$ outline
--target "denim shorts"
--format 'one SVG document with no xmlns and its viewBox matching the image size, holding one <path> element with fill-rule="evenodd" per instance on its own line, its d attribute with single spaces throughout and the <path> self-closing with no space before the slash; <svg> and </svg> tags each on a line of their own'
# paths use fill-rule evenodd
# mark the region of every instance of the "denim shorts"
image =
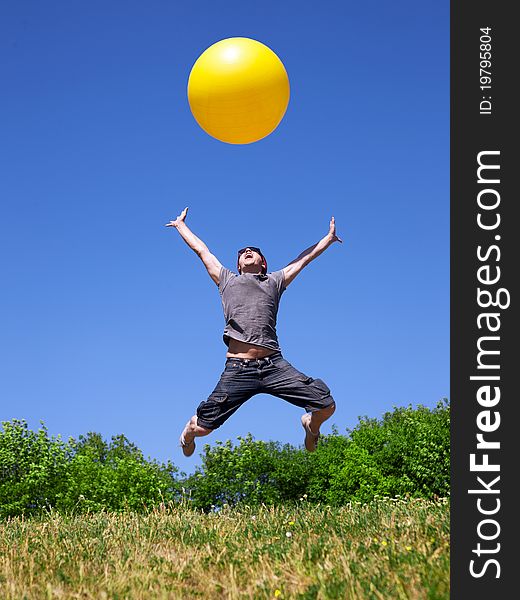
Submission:
<svg viewBox="0 0 520 600">
<path fill-rule="evenodd" d="M 262 393 L 273 395 L 311 412 L 331 406 L 334 402 L 328 387 L 321 379 L 314 379 L 300 372 L 281 356 L 279 351 L 267 357 L 259 359 L 250 359 L 228 358 L 223 372 L 217 385 L 206 401 L 202 402 L 197 409 L 197 425 L 210 429 L 217 429 L 244 403 L 254 395 Z"/>
</svg>

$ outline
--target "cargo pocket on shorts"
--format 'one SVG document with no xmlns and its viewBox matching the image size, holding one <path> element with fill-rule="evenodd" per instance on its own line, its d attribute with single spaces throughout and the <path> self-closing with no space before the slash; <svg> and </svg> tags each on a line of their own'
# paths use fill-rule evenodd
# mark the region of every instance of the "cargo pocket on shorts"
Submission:
<svg viewBox="0 0 520 600">
<path fill-rule="evenodd" d="M 301 374 L 298 378 L 301 382 L 305 383 L 312 392 L 313 394 L 318 400 L 323 401 L 331 397 L 330 390 L 323 380 L 319 379 L 314 379 L 303 374 Z"/>
<path fill-rule="evenodd" d="M 221 405 L 225 403 L 228 397 L 228 394 L 222 393 L 214 393 L 209 396 L 208 401 L 214 402 L 217 405 Z"/>
<path fill-rule="evenodd" d="M 197 409 L 197 417 L 198 417 L 209 426 L 209 424 L 218 419 L 224 410 L 224 409 L 228 395 L 223 393 L 212 393 L 206 401 L 201 402 Z"/>
</svg>

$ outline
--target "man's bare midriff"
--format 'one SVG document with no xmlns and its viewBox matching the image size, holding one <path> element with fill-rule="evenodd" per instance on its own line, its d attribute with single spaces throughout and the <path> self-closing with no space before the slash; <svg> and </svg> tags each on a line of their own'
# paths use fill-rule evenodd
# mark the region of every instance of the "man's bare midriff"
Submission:
<svg viewBox="0 0 520 600">
<path fill-rule="evenodd" d="M 259 346 L 237 340 L 231 338 L 229 341 L 228 351 L 225 357 L 232 358 L 236 358 L 253 359 L 264 358 L 274 353 L 274 350 Z"/>
</svg>

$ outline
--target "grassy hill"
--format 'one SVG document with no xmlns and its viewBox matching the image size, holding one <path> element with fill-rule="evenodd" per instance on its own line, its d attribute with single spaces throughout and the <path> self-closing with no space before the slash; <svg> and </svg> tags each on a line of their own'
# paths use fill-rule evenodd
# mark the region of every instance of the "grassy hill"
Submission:
<svg viewBox="0 0 520 600">
<path fill-rule="evenodd" d="M 418 498 L 377 498 L 367 503 L 353 502 L 340 507 L 311 504 L 302 498 L 294 507 L 243 506 L 206 513 L 178 504 L 165 505 L 146 512 L 106 512 L 69 516 L 53 512 L 33 518 L 17 517 L 0 522 L 0 596 L 3 600 L 40 599 L 220 599 L 344 599 L 381 600 L 449 599 L 449 504 L 447 499 L 430 500 Z"/>
</svg>

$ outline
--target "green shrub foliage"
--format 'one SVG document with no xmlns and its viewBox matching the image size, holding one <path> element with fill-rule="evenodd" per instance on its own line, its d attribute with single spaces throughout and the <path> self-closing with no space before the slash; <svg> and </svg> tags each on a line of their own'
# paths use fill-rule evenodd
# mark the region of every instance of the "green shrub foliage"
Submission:
<svg viewBox="0 0 520 600">
<path fill-rule="evenodd" d="M 192 503 L 199 508 L 207 510 L 227 504 L 247 503 L 251 505 L 296 502 L 303 498 L 309 501 L 339 506 L 352 501 L 366 502 L 377 496 L 409 496 L 429 498 L 444 497 L 449 494 L 450 474 L 450 421 L 448 400 L 443 400 L 433 409 L 422 407 L 395 408 L 380 420 L 363 417 L 355 428 L 341 436 L 335 427 L 332 434 L 321 438 L 317 451 L 311 454 L 302 449 L 273 442 L 255 441 L 250 435 L 239 439 L 239 444 L 235 446 L 230 442 L 204 447 L 202 465 L 184 484 Z"/>
<path fill-rule="evenodd" d="M 28 514 L 53 505 L 66 487 L 65 475 L 71 456 L 71 448 L 59 438 L 50 439 L 43 424 L 38 432 L 30 431 L 24 421 L 15 420 L 3 423 L 3 430 L 0 434 L 0 517 Z"/>
<path fill-rule="evenodd" d="M 217 442 L 215 448 L 205 444 L 202 468 L 196 470 L 195 474 L 185 481 L 185 487 L 193 504 L 199 508 L 207 509 L 240 503 L 246 503 L 250 505 L 287 503 L 295 501 L 305 494 L 310 464 L 308 454 L 289 445 L 282 446 L 279 442 L 255 441 L 249 433 L 245 438 L 238 437 L 239 443 L 235 448 L 229 440 L 224 444 Z"/>
<path fill-rule="evenodd" d="M 139 449 L 122 435 L 116 436 L 108 443 L 97 433 L 90 433 L 76 441 L 72 438 L 65 442 L 59 437 L 50 437 L 44 425 L 36 432 L 29 430 L 26 421 L 15 420 L 3 423 L 3 429 L 0 433 L 0 517 L 35 514 L 47 509 L 71 512 L 132 509 L 138 510 L 179 498 L 180 484 L 174 476 L 177 470 L 171 463 L 163 464 L 146 460 Z"/>
<path fill-rule="evenodd" d="M 339 506 L 354 501 L 367 502 L 377 496 L 445 497 L 449 494 L 450 472 L 450 417 L 448 400 L 443 400 L 433 409 L 422 407 L 395 408 L 380 419 L 360 418 L 356 427 L 342 436 L 334 426 L 331 435 L 322 436 L 317 451 L 313 453 L 273 441 L 257 441 L 249 434 L 234 445 L 231 441 L 204 446 L 201 465 L 188 477 L 178 471 L 171 462 L 164 464 L 145 459 L 141 451 L 123 435 L 115 436 L 108 443 L 96 432 L 65 442 L 59 437 L 50 437 L 43 423 L 38 431 L 31 431 L 24 420 L 4 421 L 0 436 L 0 518 L 36 514 L 48 508 L 70 513 L 106 510 L 143 510 L 168 502 L 187 502 L 190 506 L 208 511 L 239 504 L 258 505 L 290 504 L 303 501 Z"/>
</svg>

